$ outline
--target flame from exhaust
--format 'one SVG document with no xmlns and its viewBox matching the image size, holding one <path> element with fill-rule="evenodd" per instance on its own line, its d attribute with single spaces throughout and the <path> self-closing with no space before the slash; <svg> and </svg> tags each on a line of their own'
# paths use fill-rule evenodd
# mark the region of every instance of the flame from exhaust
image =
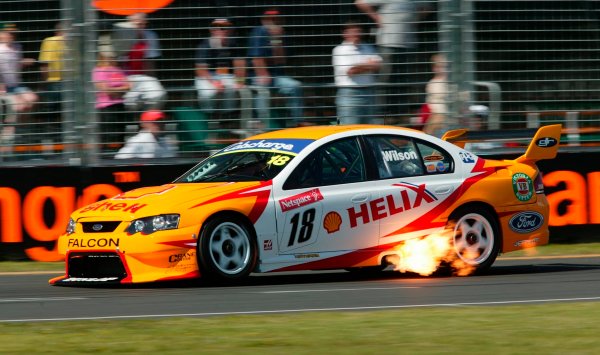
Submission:
<svg viewBox="0 0 600 355">
<path fill-rule="evenodd" d="M 452 238 L 453 234 L 452 230 L 443 231 L 445 232 L 432 234 L 422 238 L 412 239 L 408 240 L 399 247 L 398 252 L 399 257 L 386 259 L 394 265 L 394 270 L 402 272 L 413 272 L 423 276 L 429 276 L 439 269 L 444 264 L 450 266 L 454 274 L 460 276 L 466 276 L 471 274 L 475 271 L 476 267 L 467 263 L 457 256 L 456 252 L 454 251 Z M 463 256 L 470 259 L 479 256 L 474 252 L 467 251 L 463 252 Z"/>
</svg>

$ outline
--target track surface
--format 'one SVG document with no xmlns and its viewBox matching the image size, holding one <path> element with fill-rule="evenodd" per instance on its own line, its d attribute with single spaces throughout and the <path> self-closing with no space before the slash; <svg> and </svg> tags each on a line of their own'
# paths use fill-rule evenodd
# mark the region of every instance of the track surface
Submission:
<svg viewBox="0 0 600 355">
<path fill-rule="evenodd" d="M 326 310 L 365 310 L 436 306 L 475 305 L 488 305 L 592 300 L 600 302 L 600 257 L 581 258 L 498 260 L 486 275 L 467 277 L 423 277 L 386 270 L 377 276 L 365 277 L 342 271 L 253 275 L 245 285 L 232 287 L 204 286 L 192 283 L 170 283 L 120 287 L 60 287 L 47 285 L 47 280 L 55 274 L 0 275 L 0 322 L 13 322 L 51 320 L 123 318 L 149 318 L 179 316 L 211 316 L 227 314 L 256 314 Z"/>
</svg>

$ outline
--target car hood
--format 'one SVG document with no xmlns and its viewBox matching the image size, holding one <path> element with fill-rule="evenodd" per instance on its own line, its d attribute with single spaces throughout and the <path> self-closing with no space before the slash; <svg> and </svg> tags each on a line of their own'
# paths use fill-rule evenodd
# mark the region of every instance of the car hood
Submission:
<svg viewBox="0 0 600 355">
<path fill-rule="evenodd" d="M 265 182 L 220 182 L 218 183 L 191 183 L 169 184 L 158 186 L 140 188 L 117 195 L 109 199 L 103 200 L 81 208 L 73 213 L 73 219 L 86 218 L 96 218 L 101 217 L 107 219 L 130 220 L 165 213 L 175 213 L 210 201 L 220 197 L 227 199 L 229 194 L 255 187 L 263 186 Z"/>
</svg>

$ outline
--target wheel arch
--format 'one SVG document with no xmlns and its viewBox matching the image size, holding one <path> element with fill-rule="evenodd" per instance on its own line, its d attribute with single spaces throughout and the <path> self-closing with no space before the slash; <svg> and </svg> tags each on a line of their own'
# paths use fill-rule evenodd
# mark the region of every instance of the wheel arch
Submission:
<svg viewBox="0 0 600 355">
<path fill-rule="evenodd" d="M 233 210 L 222 210 L 214 213 L 206 218 L 203 222 L 199 232 L 201 236 L 203 228 L 204 229 L 208 222 L 216 218 L 222 218 L 231 217 L 238 218 L 246 224 L 250 231 L 254 242 L 255 244 L 257 241 L 257 234 L 254 225 L 247 216 L 240 212 Z"/>
</svg>

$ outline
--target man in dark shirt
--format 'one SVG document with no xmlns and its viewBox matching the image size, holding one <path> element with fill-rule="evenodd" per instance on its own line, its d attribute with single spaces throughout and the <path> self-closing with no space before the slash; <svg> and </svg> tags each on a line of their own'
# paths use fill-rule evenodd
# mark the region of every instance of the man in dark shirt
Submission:
<svg viewBox="0 0 600 355">
<path fill-rule="evenodd" d="M 198 48 L 196 58 L 196 77 L 195 84 L 198 94 L 201 109 L 211 114 L 216 108 L 226 111 L 235 110 L 236 102 L 235 98 L 236 92 L 245 86 L 246 69 L 243 48 L 239 46 L 235 39 L 231 38 L 232 24 L 226 19 L 216 19 L 211 23 L 210 32 L 210 37 L 204 40 Z"/>
<path fill-rule="evenodd" d="M 278 10 L 271 9 L 264 12 L 261 22 L 261 26 L 254 28 L 251 33 L 249 47 L 249 56 L 252 60 L 254 72 L 253 85 L 263 89 L 258 91 L 256 99 L 256 108 L 260 118 L 269 118 L 269 88 L 275 89 L 282 95 L 287 96 L 287 105 L 291 115 L 297 125 L 303 121 L 303 104 L 301 82 L 285 75 L 284 70 L 286 63 L 285 47 L 283 42 L 284 32 Z"/>
</svg>

